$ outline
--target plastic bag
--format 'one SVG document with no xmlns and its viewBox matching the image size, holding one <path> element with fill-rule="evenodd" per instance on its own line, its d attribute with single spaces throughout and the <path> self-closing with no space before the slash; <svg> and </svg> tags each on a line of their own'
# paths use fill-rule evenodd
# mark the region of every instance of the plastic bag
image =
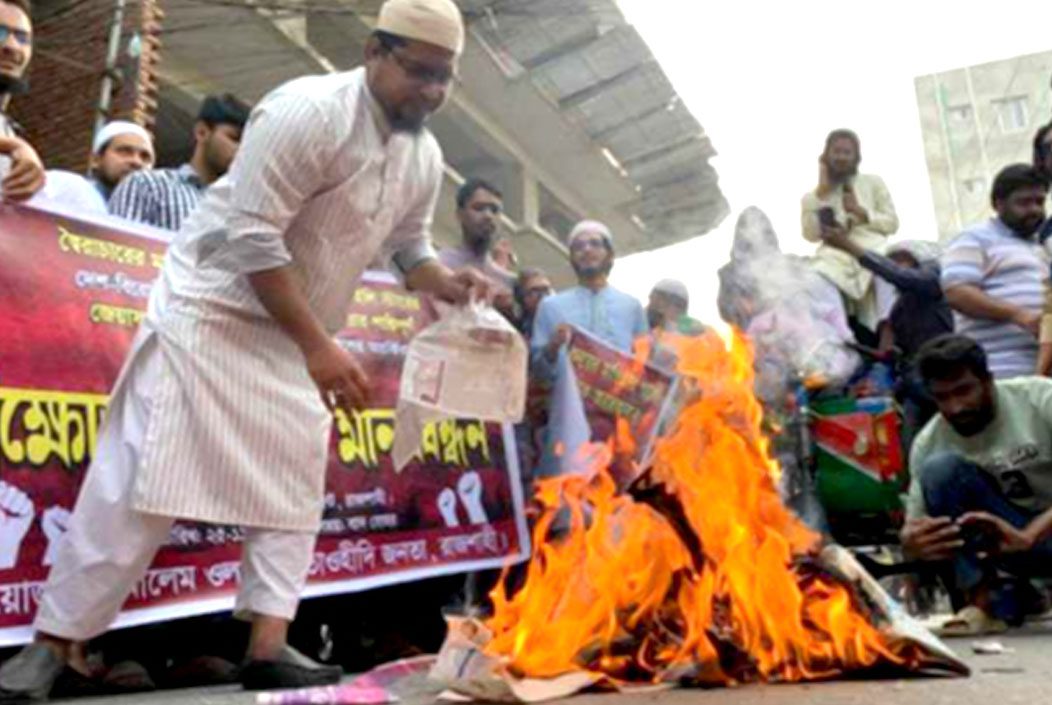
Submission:
<svg viewBox="0 0 1052 705">
<path fill-rule="evenodd" d="M 395 434 L 392 455 L 396 471 L 400 471 L 419 450 L 424 429 L 428 423 L 446 418 L 477 419 L 489 422 L 516 423 L 522 420 L 525 408 L 528 351 L 524 339 L 504 317 L 491 307 L 476 302 L 467 306 L 447 308 L 439 320 L 423 330 L 410 342 L 403 369 L 395 418 Z"/>
</svg>

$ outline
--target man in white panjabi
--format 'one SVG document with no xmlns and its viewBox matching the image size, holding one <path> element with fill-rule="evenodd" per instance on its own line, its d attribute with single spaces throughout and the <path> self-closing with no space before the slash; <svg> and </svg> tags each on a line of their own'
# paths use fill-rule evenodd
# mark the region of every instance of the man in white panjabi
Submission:
<svg viewBox="0 0 1052 705">
<path fill-rule="evenodd" d="M 823 231 L 829 229 L 843 229 L 849 239 L 863 248 L 880 254 L 885 251 L 887 239 L 898 230 L 899 221 L 888 189 L 879 176 L 858 172 L 861 156 L 859 137 L 851 130 L 838 129 L 827 136 L 824 150 L 819 159 L 820 175 L 818 187 L 803 196 L 801 206 L 802 228 L 805 239 L 817 243 L 823 243 Z M 876 336 L 880 333 L 880 324 L 886 320 L 897 297 L 894 287 L 861 266 L 854 258 L 825 244 L 819 244 L 812 267 L 838 288 L 843 296 L 848 314 Z"/>
<path fill-rule="evenodd" d="M 341 675 L 339 668 L 319 665 L 290 649 L 285 639 L 306 579 L 321 515 L 331 408 L 359 409 L 366 401 L 368 382 L 355 359 L 331 338 L 345 320 L 359 276 L 377 254 L 388 256 L 409 287 L 458 303 L 487 290 L 484 278 L 470 270 L 455 273 L 437 262 L 428 233 L 442 178 L 442 153 L 423 123 L 445 101 L 463 44 L 463 22 L 453 0 L 387 0 L 365 51 L 365 66 L 346 73 L 300 78 L 275 89 L 254 110 L 230 173 L 215 184 L 172 243 L 143 324 L 112 395 L 108 419 L 40 602 L 34 642 L 0 669 L 0 696 L 46 697 L 59 672 L 71 666 L 71 644 L 105 632 L 177 518 L 246 526 L 236 612 L 253 620 L 247 659 L 240 678 L 247 689 L 334 683 Z"/>
</svg>

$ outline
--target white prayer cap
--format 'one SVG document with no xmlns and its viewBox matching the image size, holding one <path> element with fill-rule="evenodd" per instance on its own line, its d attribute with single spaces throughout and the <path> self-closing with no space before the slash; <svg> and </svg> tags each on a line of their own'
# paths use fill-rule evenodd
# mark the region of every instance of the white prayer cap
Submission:
<svg viewBox="0 0 1052 705">
<path fill-rule="evenodd" d="M 152 137 L 146 129 L 136 123 L 118 120 L 107 123 L 102 129 L 98 131 L 93 140 L 92 153 L 96 155 L 100 154 L 109 142 L 118 136 L 129 135 L 135 135 L 141 137 L 147 144 L 152 156 L 154 151 Z"/>
<path fill-rule="evenodd" d="M 447 49 L 458 55 L 462 52 L 464 44 L 464 27 L 460 10 L 452 0 L 387 0 L 380 9 L 376 30 L 382 31 L 408 39 L 421 41 Z"/>
<path fill-rule="evenodd" d="M 679 280 L 671 279 L 663 279 L 653 286 L 653 292 L 662 293 L 679 299 L 689 305 L 689 293 L 685 284 Z"/>
<path fill-rule="evenodd" d="M 569 235 L 568 240 L 569 245 L 572 246 L 575 240 L 579 237 L 585 234 L 595 233 L 601 235 L 612 251 L 613 247 L 613 237 L 609 228 L 604 224 L 598 221 L 592 220 L 582 220 L 574 226 Z"/>
</svg>

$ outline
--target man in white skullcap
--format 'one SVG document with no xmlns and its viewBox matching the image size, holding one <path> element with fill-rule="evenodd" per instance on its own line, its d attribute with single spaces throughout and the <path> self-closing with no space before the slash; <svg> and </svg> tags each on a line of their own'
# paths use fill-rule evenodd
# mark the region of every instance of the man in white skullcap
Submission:
<svg viewBox="0 0 1052 705">
<path fill-rule="evenodd" d="M 670 332 L 688 336 L 701 335 L 708 329 L 705 325 L 688 315 L 689 293 L 684 283 L 674 279 L 663 279 L 652 287 L 646 310 L 648 322 L 652 330 Z"/>
<path fill-rule="evenodd" d="M 299 78 L 274 90 L 255 107 L 229 173 L 214 183 L 172 242 L 142 325 L 111 398 L 106 423 L 39 604 L 35 641 L 0 669 L 0 696 L 46 697 L 59 673 L 70 663 L 70 645 L 105 632 L 177 518 L 246 527 L 235 612 L 253 621 L 247 660 L 239 675 L 246 689 L 278 688 L 336 682 L 341 669 L 314 663 L 286 645 L 287 630 L 305 584 L 322 513 L 327 452 L 334 407 L 350 412 L 367 404 L 370 383 L 358 361 L 331 336 L 344 325 L 359 278 L 366 264 L 383 254 L 409 287 L 456 303 L 489 293 L 485 280 L 471 269 L 455 273 L 438 262 L 430 241 L 431 222 L 442 179 L 443 155 L 424 123 L 446 101 L 465 36 L 460 13 L 452 0 L 387 0 L 365 51 L 365 65 L 350 72 Z"/>
<path fill-rule="evenodd" d="M 154 149 L 151 135 L 141 125 L 126 121 L 112 121 L 99 130 L 93 140 L 91 163 L 91 175 L 87 178 L 77 173 L 65 170 L 47 170 L 45 187 L 37 193 L 29 203 L 36 205 L 57 205 L 75 215 L 108 215 L 107 202 L 113 190 L 121 180 L 133 172 L 152 167 L 154 160 Z"/>
<path fill-rule="evenodd" d="M 651 332 L 650 363 L 671 370 L 676 369 L 677 351 L 676 339 L 680 337 L 691 337 L 705 335 L 709 329 L 698 320 L 688 315 L 689 293 L 685 283 L 675 279 L 663 279 L 654 285 L 649 295 L 646 313 Z"/>
<path fill-rule="evenodd" d="M 610 286 L 608 279 L 614 260 L 613 236 L 607 225 L 593 220 L 583 220 L 574 227 L 568 239 L 572 266 L 578 278 L 578 286 L 547 297 L 541 303 L 536 314 L 531 341 L 531 357 L 535 373 L 552 379 L 560 351 L 569 340 L 572 326 L 587 331 L 619 350 L 631 353 L 634 339 L 647 333 L 647 320 L 642 306 L 635 298 Z"/>
<path fill-rule="evenodd" d="M 91 163 L 91 181 L 105 201 L 108 201 L 113 191 L 124 178 L 135 171 L 152 168 L 155 161 L 155 155 L 152 135 L 144 128 L 134 122 L 119 120 L 108 123 L 98 131 L 93 140 Z"/>
</svg>

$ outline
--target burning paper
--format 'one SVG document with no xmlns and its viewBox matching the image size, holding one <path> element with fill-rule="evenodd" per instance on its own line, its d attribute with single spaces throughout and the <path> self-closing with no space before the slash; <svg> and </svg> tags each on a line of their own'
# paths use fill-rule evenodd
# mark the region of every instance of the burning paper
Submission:
<svg viewBox="0 0 1052 705">
<path fill-rule="evenodd" d="M 542 511 L 533 532 L 535 549 L 522 588 L 510 595 L 500 586 L 493 595 L 494 615 L 483 624 L 455 625 L 433 674 L 454 692 L 480 699 L 528 701 L 559 697 L 596 682 L 617 686 L 652 684 L 721 685 L 827 679 L 843 673 L 886 669 L 967 673 L 967 668 L 929 633 L 908 617 L 842 548 L 821 546 L 821 539 L 784 507 L 772 478 L 776 471 L 760 429 L 761 409 L 752 393 L 753 371 L 748 346 L 738 338 L 730 351 L 699 342 L 680 341 L 679 374 L 694 381 L 693 390 L 668 433 L 658 442 L 653 467 L 628 493 L 619 492 L 607 469 L 609 454 L 589 474 L 541 480 L 536 497 Z"/>
</svg>

